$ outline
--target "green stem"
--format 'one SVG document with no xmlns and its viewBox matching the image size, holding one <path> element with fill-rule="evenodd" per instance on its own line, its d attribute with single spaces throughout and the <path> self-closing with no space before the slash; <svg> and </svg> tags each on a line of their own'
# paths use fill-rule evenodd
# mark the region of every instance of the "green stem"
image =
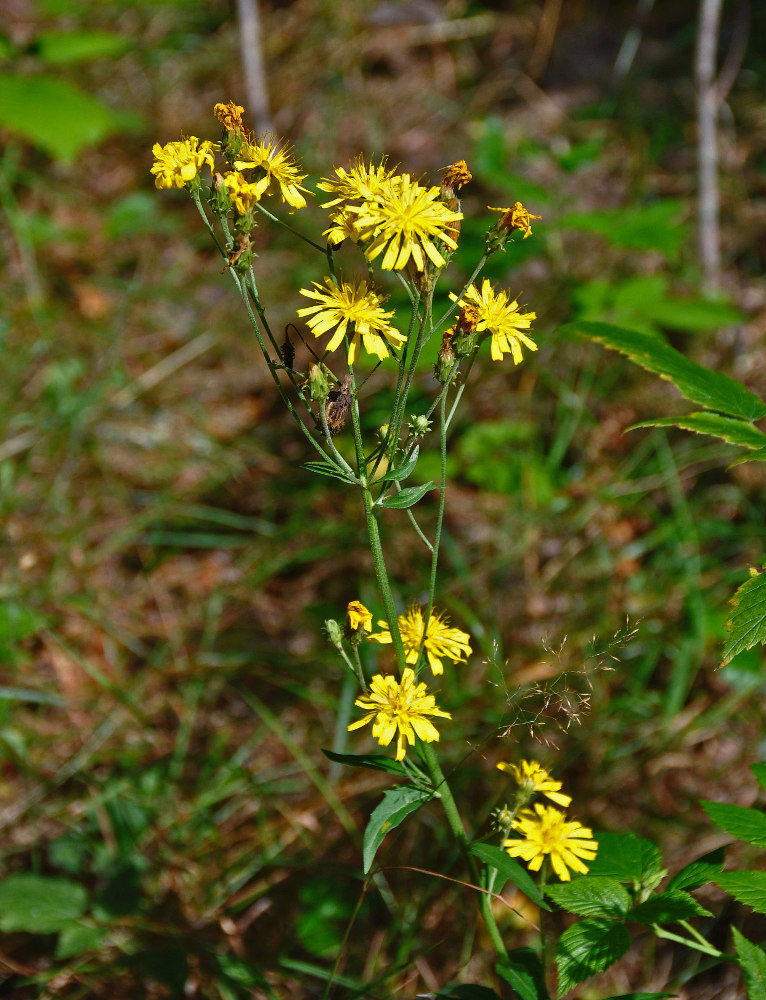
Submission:
<svg viewBox="0 0 766 1000">
<path fill-rule="evenodd" d="M 734 957 L 718 950 L 706 942 L 696 942 L 675 934 L 662 928 L 657 925 L 652 925 L 652 929 L 657 937 L 673 941 L 679 943 L 708 955 L 721 959 L 736 961 Z"/>
<path fill-rule="evenodd" d="M 324 255 L 327 253 L 327 247 L 318 244 L 282 220 L 275 216 L 270 212 L 259 202 L 255 205 L 259 211 L 273 222 L 285 229 Z"/>
<path fill-rule="evenodd" d="M 428 627 L 433 610 L 435 596 L 439 553 L 446 499 L 447 461 L 447 455 L 446 392 L 441 395 L 440 410 L 440 458 L 441 480 L 439 492 L 439 503 L 433 543 L 427 607 L 424 618 L 423 633 L 420 646 L 419 658 L 422 654 L 428 632 Z"/>
</svg>

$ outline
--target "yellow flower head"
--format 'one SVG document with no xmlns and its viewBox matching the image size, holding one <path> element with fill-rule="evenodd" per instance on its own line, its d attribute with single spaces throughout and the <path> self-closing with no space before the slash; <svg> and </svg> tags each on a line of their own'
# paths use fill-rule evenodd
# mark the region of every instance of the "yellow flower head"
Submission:
<svg viewBox="0 0 766 1000">
<path fill-rule="evenodd" d="M 235 105 L 233 101 L 229 101 L 228 104 L 216 103 L 214 107 L 215 116 L 228 132 L 241 132 L 244 128 L 242 117 L 245 108 Z"/>
<path fill-rule="evenodd" d="M 554 871 L 563 882 L 571 881 L 570 870 L 582 874 L 587 873 L 588 868 L 581 859 L 591 861 L 597 856 L 598 844 L 593 838 L 592 831 L 576 821 L 567 821 L 564 813 L 553 807 L 535 803 L 534 810 L 524 810 L 513 823 L 513 828 L 522 834 L 522 838 L 506 840 L 503 845 L 510 856 L 522 858 L 533 872 L 541 869 L 545 857 L 549 856 Z"/>
<path fill-rule="evenodd" d="M 393 676 L 375 675 L 372 680 L 369 694 L 356 698 L 355 705 L 368 712 L 363 718 L 348 726 L 349 731 L 357 729 L 374 720 L 372 734 L 381 746 L 388 746 L 397 734 L 396 760 L 402 760 L 406 753 L 406 744 L 414 745 L 416 736 L 425 742 L 439 741 L 439 733 L 427 716 L 451 719 L 451 714 L 436 707 L 434 695 L 428 694 L 425 683 L 416 684 L 414 672 L 411 668 L 405 668 L 400 683 Z"/>
<path fill-rule="evenodd" d="M 246 181 L 242 174 L 235 171 L 224 174 L 223 181 L 228 191 L 235 209 L 239 215 L 244 215 L 253 208 L 260 199 L 268 184 L 268 180 L 264 178 L 254 184 Z"/>
<path fill-rule="evenodd" d="M 354 630 L 362 629 L 367 632 L 371 632 L 373 616 L 371 612 L 359 601 L 350 601 L 347 607 L 347 616 L 350 627 Z"/>
<path fill-rule="evenodd" d="M 346 238 L 356 242 L 360 236 L 355 215 L 345 207 L 340 207 L 330 214 L 330 226 L 322 234 L 331 246 L 338 247 Z"/>
<path fill-rule="evenodd" d="M 464 660 L 471 654 L 470 635 L 456 628 L 448 626 L 446 616 L 433 612 L 429 619 L 424 643 L 424 616 L 421 606 L 412 605 L 406 614 L 398 616 L 398 625 L 406 655 L 406 662 L 413 665 L 417 662 L 422 643 L 434 677 L 443 673 L 442 658 L 446 657 L 456 663 Z M 389 644 L 393 641 L 386 621 L 379 621 L 378 625 L 383 631 L 372 634 L 367 638 L 382 644 Z"/>
<path fill-rule="evenodd" d="M 462 213 L 450 210 L 440 199 L 440 188 L 422 186 L 406 174 L 392 177 L 382 183 L 374 198 L 364 201 L 361 206 L 349 206 L 349 210 L 357 214 L 357 224 L 363 238 L 370 238 L 371 242 L 364 250 L 369 260 L 374 260 L 383 252 L 381 267 L 387 270 L 402 270 L 411 258 L 418 270 L 424 271 L 426 257 L 438 268 L 445 267 L 446 261 L 433 241 L 438 241 L 450 250 L 456 250 L 457 244 L 452 234 L 455 222 L 463 218 Z"/>
<path fill-rule="evenodd" d="M 524 232 L 524 239 L 532 235 L 531 222 L 532 219 L 541 219 L 541 216 L 530 214 L 521 202 L 517 202 L 511 207 L 501 207 L 499 208 L 488 206 L 488 210 L 497 211 L 503 213 L 498 225 L 508 233 L 513 229 L 517 229 Z"/>
<path fill-rule="evenodd" d="M 522 760 L 520 765 L 502 762 L 497 764 L 497 768 L 512 775 L 515 779 L 519 787 L 519 791 L 527 802 L 533 794 L 538 792 L 546 796 L 558 805 L 565 808 L 569 806 L 572 798 L 560 792 L 562 785 L 551 777 L 548 771 L 535 761 Z"/>
<path fill-rule="evenodd" d="M 255 170 L 260 181 L 266 180 L 264 192 L 270 189 L 272 185 L 278 186 L 282 199 L 294 209 L 305 207 L 306 201 L 301 192 L 311 193 L 299 183 L 308 175 L 300 174 L 291 154 L 290 145 L 267 134 L 259 137 L 254 143 L 246 143 L 240 151 L 239 158 L 234 163 L 235 170 Z"/>
<path fill-rule="evenodd" d="M 385 341 L 397 347 L 406 341 L 406 337 L 393 328 L 389 322 L 394 313 L 384 311 L 382 305 L 383 299 L 370 289 L 364 280 L 353 283 L 341 280 L 337 286 L 328 276 L 324 288 L 314 281 L 314 289 L 300 289 L 300 294 L 315 300 L 318 304 L 298 310 L 298 316 L 307 317 L 306 322 L 316 337 L 334 330 L 333 336 L 327 345 L 327 350 L 334 351 L 348 334 L 350 341 L 348 351 L 348 364 L 354 365 L 361 343 L 367 352 L 382 359 L 388 357 L 390 352 Z"/>
<path fill-rule="evenodd" d="M 522 313 L 519 309 L 517 300 L 510 301 L 509 295 L 506 291 L 494 292 L 489 279 L 484 279 L 480 291 L 472 284 L 465 294 L 462 301 L 478 309 L 479 321 L 475 328 L 479 331 L 487 330 L 492 334 L 491 343 L 491 356 L 493 360 L 502 360 L 504 353 L 511 353 L 515 364 L 519 364 L 523 357 L 521 347 L 522 343 L 533 352 L 538 348 L 533 340 L 522 331 L 530 329 L 532 320 L 536 319 L 536 312 Z M 456 294 L 450 293 L 450 297 L 453 301 L 457 299 Z"/>
<path fill-rule="evenodd" d="M 214 166 L 214 144 L 207 140 L 201 141 L 196 137 L 192 136 L 186 139 L 161 145 L 156 142 L 152 149 L 155 160 L 150 172 L 155 175 L 155 184 L 158 189 L 171 188 L 181 188 L 195 179 L 206 162 L 213 170 Z"/>
<path fill-rule="evenodd" d="M 349 171 L 342 167 L 335 167 L 335 178 L 323 178 L 316 186 L 321 190 L 338 196 L 323 204 L 322 208 L 332 208 L 344 202 L 369 200 L 374 199 L 384 183 L 394 176 L 396 168 L 387 169 L 385 157 L 381 158 L 381 162 L 375 167 L 371 161 L 368 167 L 360 154 L 354 161 Z"/>
</svg>

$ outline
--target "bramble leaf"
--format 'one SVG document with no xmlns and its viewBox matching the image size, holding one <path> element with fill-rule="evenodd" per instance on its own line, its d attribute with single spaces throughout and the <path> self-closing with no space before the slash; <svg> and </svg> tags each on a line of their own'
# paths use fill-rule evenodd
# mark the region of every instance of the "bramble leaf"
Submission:
<svg viewBox="0 0 766 1000">
<path fill-rule="evenodd" d="M 719 848 L 685 866 L 670 879 L 664 891 L 679 890 L 684 890 L 688 891 L 696 889 L 710 881 L 715 881 L 717 875 L 721 873 L 723 869 L 724 853 L 723 849 Z"/>
<path fill-rule="evenodd" d="M 759 847 L 766 847 L 766 814 L 759 810 L 723 803 L 704 800 L 701 804 L 712 821 L 718 826 L 739 839 Z"/>
<path fill-rule="evenodd" d="M 596 858 L 589 863 L 589 876 L 607 876 L 621 881 L 639 884 L 658 876 L 662 870 L 661 855 L 659 850 L 652 842 L 634 835 L 606 832 L 597 832 L 595 836 L 599 846 Z"/>
<path fill-rule="evenodd" d="M 624 955 L 630 946 L 630 934 L 622 923 L 606 918 L 587 918 L 566 930 L 559 939 L 556 951 L 556 962 L 559 973 L 558 996 L 562 995 L 580 982 L 608 968 Z"/>
<path fill-rule="evenodd" d="M 766 449 L 766 434 L 747 421 L 710 412 L 698 412 L 675 418 L 662 418 L 639 422 L 628 429 L 653 426 L 675 426 L 693 432 L 718 437 L 730 444 L 757 450 Z"/>
<path fill-rule="evenodd" d="M 758 572 L 743 583 L 735 593 L 730 602 L 734 609 L 726 625 L 730 633 L 724 645 L 722 666 L 731 661 L 738 653 L 751 648 L 757 644 L 766 642 L 766 573 Z"/>
<path fill-rule="evenodd" d="M 627 915 L 631 911 L 632 903 L 630 895 L 617 879 L 604 876 L 582 876 L 568 883 L 546 886 L 545 893 L 561 907 L 572 913 L 585 916 L 602 916 L 619 917 Z"/>
<path fill-rule="evenodd" d="M 766 1000 L 766 953 L 759 947 L 752 943 L 741 934 L 736 927 L 732 927 L 735 948 L 747 990 L 748 1000 Z"/>
<path fill-rule="evenodd" d="M 693 916 L 710 916 L 709 912 L 696 901 L 691 895 L 678 889 L 674 889 L 651 897 L 636 907 L 630 915 L 631 919 L 647 925 L 670 923 L 688 919 Z"/>
<path fill-rule="evenodd" d="M 766 871 L 730 871 L 721 873 L 713 879 L 718 886 L 740 902 L 751 907 L 758 913 L 766 914 Z"/>
</svg>

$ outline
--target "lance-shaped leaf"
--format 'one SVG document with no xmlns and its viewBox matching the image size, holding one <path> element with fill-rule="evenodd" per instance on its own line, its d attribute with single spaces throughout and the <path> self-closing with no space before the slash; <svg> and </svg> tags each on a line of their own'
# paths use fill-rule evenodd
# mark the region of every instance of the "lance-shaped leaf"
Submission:
<svg viewBox="0 0 766 1000">
<path fill-rule="evenodd" d="M 512 882 L 522 893 L 539 906 L 546 910 L 550 909 L 538 887 L 526 870 L 511 858 L 507 852 L 496 846 L 478 842 L 471 845 L 470 853 L 474 855 L 496 870 L 506 879 Z"/>
<path fill-rule="evenodd" d="M 728 663 L 738 653 L 751 648 L 757 644 L 766 642 L 766 572 L 757 572 L 738 588 L 730 602 L 733 607 L 732 614 L 726 624 L 730 634 L 724 645 L 722 662 L 722 666 Z"/>
<path fill-rule="evenodd" d="M 432 482 L 428 482 L 419 486 L 408 487 L 390 497 L 378 501 L 377 505 L 382 507 L 398 509 L 405 509 L 410 507 L 417 503 L 435 484 Z"/>
<path fill-rule="evenodd" d="M 402 763 L 384 755 L 372 754 L 355 755 L 338 753 L 322 748 L 322 752 L 329 760 L 347 765 L 378 770 L 404 777 L 409 774 Z"/>
<path fill-rule="evenodd" d="M 390 469 L 382 476 L 374 481 L 378 482 L 401 481 L 407 478 L 415 470 L 419 455 L 419 446 L 416 446 L 413 451 L 409 459 L 394 469 Z M 766 447 L 766 435 L 762 446 Z"/>
<path fill-rule="evenodd" d="M 356 480 L 345 471 L 333 463 L 325 461 L 312 461 L 304 464 L 304 468 L 316 474 L 332 477 L 351 484 L 355 484 Z"/>
<path fill-rule="evenodd" d="M 407 816 L 418 809 L 433 795 L 411 785 L 385 791 L 383 800 L 374 810 L 366 827 L 363 839 L 363 869 L 365 874 L 369 872 L 377 850 L 387 833 L 398 826 Z"/>
</svg>

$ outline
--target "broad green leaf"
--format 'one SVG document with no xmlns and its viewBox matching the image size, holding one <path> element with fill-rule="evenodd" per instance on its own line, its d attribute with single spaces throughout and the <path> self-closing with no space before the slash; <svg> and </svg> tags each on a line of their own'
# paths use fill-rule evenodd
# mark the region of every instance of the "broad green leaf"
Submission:
<svg viewBox="0 0 766 1000">
<path fill-rule="evenodd" d="M 730 871 L 721 873 L 714 878 L 715 883 L 722 889 L 740 902 L 751 907 L 758 913 L 766 914 L 766 871 Z"/>
<path fill-rule="evenodd" d="M 87 904 L 87 894 L 85 888 L 77 882 L 62 878 L 52 878 L 31 873 L 21 873 L 9 876 L 0 883 L 0 930 L 7 932 L 24 931 L 43 934 L 60 931 L 83 914 Z"/>
<path fill-rule="evenodd" d="M 584 916 L 603 916 L 620 917 L 630 913 L 632 906 L 632 899 L 624 887 L 616 879 L 604 876 L 588 876 L 579 877 L 568 883 L 546 886 L 545 893 L 561 907 L 572 913 Z"/>
<path fill-rule="evenodd" d="M 127 50 L 130 45 L 129 39 L 122 35 L 110 32 L 83 30 L 80 31 L 64 32 L 51 31 L 40 34 L 33 43 L 34 50 L 41 60 L 50 64 L 69 64 L 91 59 L 115 56 Z"/>
<path fill-rule="evenodd" d="M 747 990 L 748 1000 L 766 1000 L 766 953 L 759 947 L 748 940 L 738 931 L 736 927 L 732 927 L 732 931 L 735 948 Z"/>
<path fill-rule="evenodd" d="M 693 432 L 718 437 L 731 444 L 751 449 L 766 449 L 766 435 L 750 423 L 745 421 L 710 412 L 699 412 L 676 418 L 662 418 L 646 421 L 633 425 L 630 429 L 651 426 L 675 426 Z"/>
<path fill-rule="evenodd" d="M 410 458 L 401 465 L 388 471 L 382 476 L 374 481 L 377 482 L 400 481 L 406 479 L 414 470 L 418 460 L 420 448 L 416 446 Z M 763 444 L 766 448 L 766 437 Z"/>
<path fill-rule="evenodd" d="M 419 501 L 427 492 L 433 488 L 435 484 L 432 482 L 428 482 L 419 486 L 415 486 L 403 489 L 399 493 L 384 499 L 378 500 L 377 505 L 385 508 L 404 509 L 411 507 Z"/>
<path fill-rule="evenodd" d="M 712 821 L 718 826 L 739 839 L 759 847 L 766 847 L 766 815 L 759 810 L 723 803 L 704 800 L 701 804 Z"/>
<path fill-rule="evenodd" d="M 496 870 L 514 885 L 537 905 L 546 910 L 550 909 L 538 887 L 526 870 L 509 856 L 505 851 L 496 846 L 477 842 L 470 845 L 470 853 L 477 857 Z"/>
<path fill-rule="evenodd" d="M 412 785 L 385 791 L 383 800 L 373 812 L 365 830 L 363 841 L 363 868 L 365 875 L 369 872 L 377 850 L 387 833 L 398 826 L 407 816 L 418 809 L 433 796 Z"/>
<path fill-rule="evenodd" d="M 107 933 L 107 928 L 90 925 L 76 921 L 64 926 L 60 931 L 55 953 L 55 958 L 68 958 L 77 956 L 87 952 L 98 951 L 103 944 Z"/>
<path fill-rule="evenodd" d="M 674 889 L 652 896 L 647 900 L 637 906 L 630 915 L 630 919 L 649 925 L 671 923 L 687 919 L 693 916 L 710 916 L 709 912 L 704 908 L 689 894 L 678 889 Z"/>
<path fill-rule="evenodd" d="M 756 645 L 766 643 L 766 572 L 757 572 L 741 585 L 730 600 L 733 610 L 726 626 L 730 634 L 724 645 L 722 660 L 722 666 L 730 662 L 735 655 Z"/>
<path fill-rule="evenodd" d="M 37 146 L 62 163 L 71 164 L 85 147 L 97 144 L 119 128 L 120 121 L 116 115 L 93 97 L 65 81 L 46 76 L 22 76 L 14 74 L 0 74 L 0 124 Z"/>
<path fill-rule="evenodd" d="M 521 1000 L 549 1000 L 549 995 L 545 983 L 544 972 L 537 954 L 530 948 L 519 948 L 508 952 L 507 961 L 500 962 L 496 967 L 496 973 L 508 982 Z"/>
<path fill-rule="evenodd" d="M 723 868 L 724 850 L 720 848 L 692 862 L 674 875 L 667 884 L 665 891 L 678 890 L 690 891 L 696 889 L 710 881 L 715 881 L 717 875 L 721 873 Z"/>
<path fill-rule="evenodd" d="M 354 479 L 342 469 L 330 462 L 320 461 L 312 461 L 304 464 L 304 468 L 316 474 L 332 477 L 348 483 L 355 483 Z"/>
<path fill-rule="evenodd" d="M 751 765 L 751 769 L 762 788 L 766 789 L 766 763 L 756 763 Z"/>
<path fill-rule="evenodd" d="M 588 978 L 608 968 L 624 955 L 630 946 L 630 936 L 625 926 L 620 922 L 605 918 L 587 918 L 566 930 L 559 939 L 556 951 L 556 962 L 559 972 L 558 995 L 560 997 L 571 988 Z"/>
<path fill-rule="evenodd" d="M 445 987 L 437 992 L 434 996 L 440 1000 L 500 1000 L 498 994 L 490 988 L 474 984 L 459 984 Z"/>
<path fill-rule="evenodd" d="M 685 228 L 678 224 L 678 218 L 683 210 L 683 202 L 679 199 L 666 199 L 646 206 L 634 206 L 584 213 L 568 213 L 559 218 L 558 223 L 561 227 L 596 233 L 602 235 L 616 245 L 632 249 L 657 249 L 669 254 L 675 254 L 685 238 Z"/>
<path fill-rule="evenodd" d="M 599 846 L 596 858 L 588 863 L 590 876 L 607 876 L 621 881 L 639 884 L 661 873 L 661 855 L 659 849 L 649 841 L 631 834 L 609 833 L 598 832 L 595 836 Z"/>
<path fill-rule="evenodd" d="M 735 379 L 695 363 L 673 348 L 660 336 L 630 330 L 604 323 L 575 321 L 562 329 L 580 334 L 626 355 L 635 363 L 673 383 L 683 396 L 707 408 L 749 421 L 756 420 L 766 415 L 766 403 Z"/>
<path fill-rule="evenodd" d="M 323 748 L 322 753 L 330 760 L 350 766 L 372 769 L 382 771 L 407 778 L 408 773 L 402 763 L 386 756 L 374 754 L 353 755 L 337 753 Z"/>
</svg>

